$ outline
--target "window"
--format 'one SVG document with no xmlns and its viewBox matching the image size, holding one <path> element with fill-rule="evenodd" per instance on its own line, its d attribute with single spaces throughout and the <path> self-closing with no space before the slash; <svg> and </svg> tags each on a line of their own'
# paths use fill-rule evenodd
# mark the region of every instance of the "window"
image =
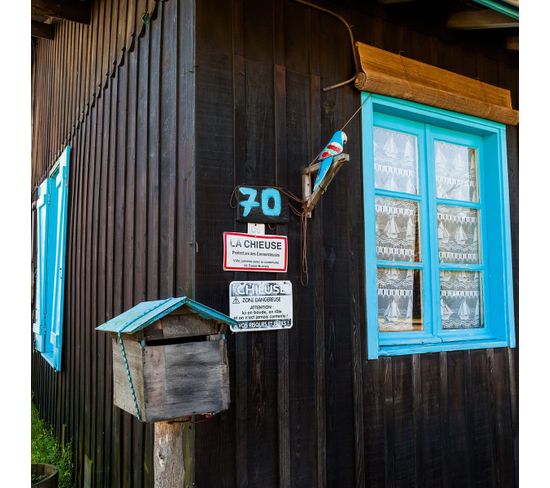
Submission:
<svg viewBox="0 0 550 488">
<path fill-rule="evenodd" d="M 509 207 L 505 128 L 502 124 L 401 100 L 363 93 L 363 170 L 368 343 L 368 357 L 491 347 L 515 346 L 513 312 Z"/>
<path fill-rule="evenodd" d="M 36 203 L 36 270 L 35 293 L 35 320 L 33 326 L 33 331 L 35 335 L 35 347 L 56 371 L 60 371 L 62 343 L 64 292 L 64 272 L 68 193 L 68 181 L 70 148 L 68 145 L 47 178 L 39 185 Z"/>
</svg>

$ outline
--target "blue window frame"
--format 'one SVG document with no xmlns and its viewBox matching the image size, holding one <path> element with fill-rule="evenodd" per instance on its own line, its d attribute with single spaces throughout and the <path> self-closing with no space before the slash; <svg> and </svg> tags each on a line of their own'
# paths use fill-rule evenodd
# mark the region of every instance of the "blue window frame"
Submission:
<svg viewBox="0 0 550 488">
<path fill-rule="evenodd" d="M 392 355 L 509 346 L 515 348 L 508 183 L 506 151 L 506 129 L 503 124 L 380 95 L 363 93 L 363 173 L 368 355 L 369 359 Z"/>
<path fill-rule="evenodd" d="M 57 371 L 61 371 L 62 334 L 63 326 L 64 289 L 67 214 L 70 147 L 67 146 L 46 179 L 39 185 L 36 206 L 36 271 L 35 294 L 35 320 L 33 326 L 35 349 L 40 352 L 49 364 Z"/>
</svg>

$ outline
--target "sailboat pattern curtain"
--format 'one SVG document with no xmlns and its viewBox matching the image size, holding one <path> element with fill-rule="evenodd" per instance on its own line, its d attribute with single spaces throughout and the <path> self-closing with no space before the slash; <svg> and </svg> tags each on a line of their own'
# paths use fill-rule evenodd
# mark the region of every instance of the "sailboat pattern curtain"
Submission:
<svg viewBox="0 0 550 488">
<path fill-rule="evenodd" d="M 380 331 L 407 331 L 422 330 L 421 295 L 421 274 L 420 270 L 390 268 L 378 268 L 378 314 Z"/>
<path fill-rule="evenodd" d="M 419 261 L 418 203 L 417 202 L 388 198 L 378 197 L 375 202 L 377 230 L 376 235 L 377 243 L 376 247 L 378 259 L 388 260 L 411 261 Z"/>
<path fill-rule="evenodd" d="M 440 276 L 441 304 L 441 317 L 443 329 L 456 329 L 479 328 L 483 327 L 481 309 L 480 273 L 476 272 L 454 271 L 441 271 Z"/>
<path fill-rule="evenodd" d="M 435 141 L 435 148 L 436 179 L 437 189 L 437 196 L 441 198 L 465 201 L 478 201 L 477 188 L 477 153 L 475 149 L 441 141 Z"/>
<path fill-rule="evenodd" d="M 478 210 L 444 205 L 438 205 L 438 225 L 439 257 L 441 263 L 479 263 L 479 242 L 478 219 Z"/>
<path fill-rule="evenodd" d="M 481 262 L 479 230 L 479 209 L 450 204 L 455 200 L 461 202 L 479 202 L 477 174 L 477 149 L 435 139 L 433 148 L 437 197 L 451 202 L 437 205 L 437 234 L 439 263 L 444 264 L 477 264 Z M 377 259 L 382 261 L 421 262 L 420 237 L 421 219 L 418 202 L 396 194 L 396 198 L 378 196 L 375 201 L 376 221 L 376 249 Z M 378 267 L 378 313 L 379 331 L 422 331 L 421 270 Z M 418 141 L 415 135 L 374 126 L 374 148 L 375 186 L 379 189 L 414 195 L 419 194 L 418 171 Z M 440 316 L 442 329 L 462 329 L 483 327 L 482 316 L 481 273 L 469 271 L 442 271 L 440 273 Z"/>
<path fill-rule="evenodd" d="M 377 188 L 408 193 L 416 194 L 418 190 L 417 173 L 417 138 L 413 135 L 378 127 L 374 127 L 374 136 L 375 174 L 375 185 Z"/>
</svg>

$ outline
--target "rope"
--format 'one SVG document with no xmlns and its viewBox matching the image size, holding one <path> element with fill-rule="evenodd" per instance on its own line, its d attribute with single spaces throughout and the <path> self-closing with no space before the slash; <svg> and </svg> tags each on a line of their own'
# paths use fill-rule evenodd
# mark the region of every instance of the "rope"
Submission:
<svg viewBox="0 0 550 488">
<path fill-rule="evenodd" d="M 123 357 L 126 372 L 134 405 L 136 416 L 138 420 L 142 421 L 141 413 L 138 405 L 136 393 L 131 376 L 124 344 L 121 332 L 118 332 L 118 337 L 120 341 L 122 357 Z"/>
<path fill-rule="evenodd" d="M 340 130 L 343 130 L 355 117 L 360 111 L 361 110 L 363 106 L 370 97 L 371 95 L 371 93 L 367 93 L 367 95 L 364 100 L 357 109 L 352 115 L 341 128 Z"/>
<path fill-rule="evenodd" d="M 301 260 L 300 281 L 303 287 L 308 285 L 309 279 L 308 267 L 307 252 L 307 232 L 308 220 L 306 212 L 302 212 L 301 217 L 301 231 L 300 235 L 301 239 Z"/>
</svg>

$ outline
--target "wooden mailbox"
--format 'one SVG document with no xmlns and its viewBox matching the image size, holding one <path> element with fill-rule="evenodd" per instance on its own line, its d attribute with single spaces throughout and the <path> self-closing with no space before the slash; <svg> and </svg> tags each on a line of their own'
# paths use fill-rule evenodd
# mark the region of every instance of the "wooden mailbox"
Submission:
<svg viewBox="0 0 550 488">
<path fill-rule="evenodd" d="M 114 404 L 144 421 L 151 422 L 165 421 L 199 414 L 216 413 L 227 409 L 230 403 L 228 363 L 225 336 L 226 325 L 236 325 L 235 321 L 225 315 L 186 297 L 182 297 L 141 303 L 97 328 L 96 330 L 112 333 Z"/>
</svg>

